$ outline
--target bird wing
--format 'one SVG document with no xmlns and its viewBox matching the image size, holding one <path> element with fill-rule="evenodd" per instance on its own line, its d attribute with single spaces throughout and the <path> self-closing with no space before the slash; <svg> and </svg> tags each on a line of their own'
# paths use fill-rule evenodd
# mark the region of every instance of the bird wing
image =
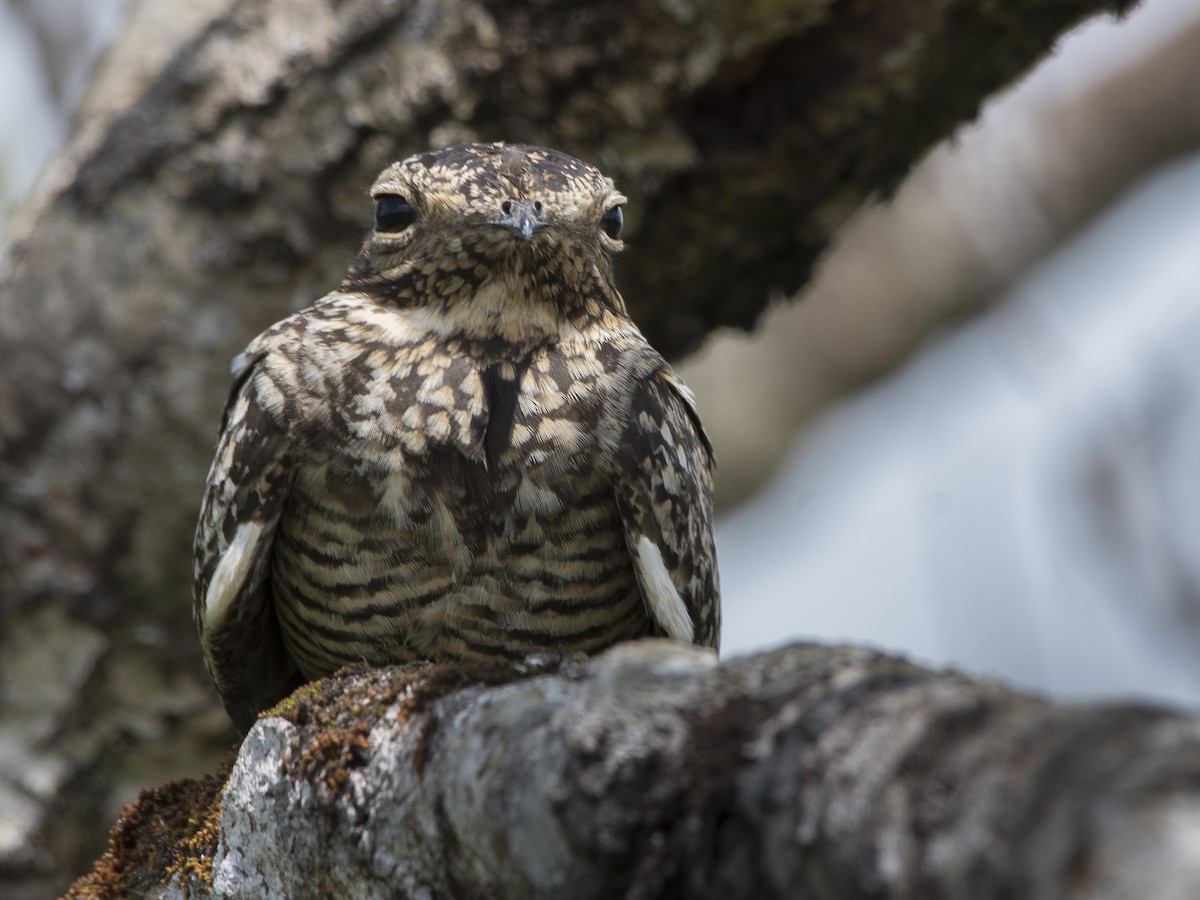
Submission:
<svg viewBox="0 0 1200 900">
<path fill-rule="evenodd" d="M 272 546 L 290 484 L 288 453 L 292 443 L 285 409 L 281 408 L 279 392 L 263 372 L 266 351 L 253 352 L 254 346 L 234 362 L 235 381 L 223 417 L 218 448 L 207 479 L 194 546 L 194 613 L 209 670 L 227 711 L 240 729 L 247 730 L 260 710 L 276 704 L 302 682 L 297 666 L 285 649 L 272 603 L 270 580 Z"/>
<path fill-rule="evenodd" d="M 619 453 L 621 480 L 617 495 L 627 543 L 648 613 L 661 631 L 678 640 L 718 649 L 720 624 L 719 586 L 712 529 L 713 451 L 698 419 L 691 393 L 665 363 L 654 370 L 635 394 Z"/>
</svg>

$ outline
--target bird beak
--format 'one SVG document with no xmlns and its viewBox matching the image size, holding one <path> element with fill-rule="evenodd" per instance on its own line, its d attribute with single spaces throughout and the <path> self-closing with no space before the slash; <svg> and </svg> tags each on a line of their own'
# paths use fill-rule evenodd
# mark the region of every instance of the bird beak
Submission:
<svg viewBox="0 0 1200 900">
<path fill-rule="evenodd" d="M 541 204 L 528 201 L 506 201 L 505 210 L 500 216 L 490 220 L 492 224 L 506 228 L 519 237 L 526 241 L 531 241 L 533 234 L 547 224 Z"/>
</svg>

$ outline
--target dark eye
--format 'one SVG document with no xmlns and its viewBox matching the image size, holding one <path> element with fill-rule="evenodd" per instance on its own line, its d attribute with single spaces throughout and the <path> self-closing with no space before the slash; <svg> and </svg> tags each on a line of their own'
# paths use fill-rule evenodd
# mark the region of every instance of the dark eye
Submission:
<svg viewBox="0 0 1200 900">
<path fill-rule="evenodd" d="M 623 227 L 623 213 L 621 207 L 615 205 L 605 213 L 601 219 L 601 227 L 609 237 L 615 239 L 619 237 Z"/>
<path fill-rule="evenodd" d="M 408 202 L 404 198 L 397 195 L 381 195 L 376 198 L 375 213 L 375 227 L 378 232 L 399 232 L 412 225 L 416 218 L 416 213 Z"/>
</svg>

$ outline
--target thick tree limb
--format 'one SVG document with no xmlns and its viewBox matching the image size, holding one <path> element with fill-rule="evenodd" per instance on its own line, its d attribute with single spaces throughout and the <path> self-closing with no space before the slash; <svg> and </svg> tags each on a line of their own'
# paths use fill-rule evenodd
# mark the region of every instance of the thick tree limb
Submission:
<svg viewBox="0 0 1200 900">
<path fill-rule="evenodd" d="M 1195 897 L 1200 891 L 1200 719 L 1145 707 L 1060 708 L 989 683 L 929 671 L 887 655 L 859 649 L 799 645 L 719 665 L 704 651 L 650 640 L 618 648 L 594 660 L 526 671 L 469 673 L 451 669 L 361 671 L 306 689 L 250 732 L 230 773 L 216 832 L 197 809 L 175 836 L 153 823 L 175 819 L 203 792 L 168 788 L 143 799 L 94 875 L 77 884 L 78 897 L 172 882 L 166 893 L 229 897 L 718 898 L 1003 898 Z M 445 694 L 465 677 L 490 682 Z M 171 841 L 192 848 L 186 858 Z"/>
<path fill-rule="evenodd" d="M 1088 14 L 1123 8 L 1123 0 L 1026 0 L 981 4 L 942 0 L 815 0 L 622 4 L 445 0 L 215 0 L 193 5 L 169 41 L 153 28 L 158 0 L 143 0 L 128 37 L 109 61 L 62 160 L 45 180 L 14 237 L 0 286 L 0 672 L 5 701 L 0 746 L 0 892 L 20 882 L 36 895 L 93 853 L 94 829 L 121 782 L 143 783 L 154 765 L 202 768 L 214 738 L 212 707 L 186 611 L 190 536 L 231 357 L 259 328 L 333 286 L 367 225 L 363 189 L 386 162 L 417 149 L 477 136 L 552 144 L 602 165 L 631 196 L 630 251 L 622 278 L 628 301 L 652 338 L 668 353 L 682 353 L 716 324 L 750 324 L 773 288 L 797 287 L 838 224 L 865 198 L 891 188 L 916 158 L 1049 49 L 1056 36 Z M 38 647 L 52 648 L 56 677 L 46 676 Z"/>
</svg>

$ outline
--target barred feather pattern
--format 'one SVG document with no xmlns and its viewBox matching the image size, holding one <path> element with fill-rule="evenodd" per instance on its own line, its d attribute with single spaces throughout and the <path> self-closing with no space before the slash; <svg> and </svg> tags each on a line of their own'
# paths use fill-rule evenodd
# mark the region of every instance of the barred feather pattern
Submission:
<svg viewBox="0 0 1200 900">
<path fill-rule="evenodd" d="M 234 363 L 236 377 L 206 489 L 196 536 L 195 613 L 209 669 L 230 714 L 242 729 L 299 683 L 331 673 L 344 664 L 520 659 L 532 653 L 594 651 L 641 636 L 660 635 L 718 647 L 719 597 L 711 524 L 712 456 L 687 389 L 631 323 L 612 281 L 610 255 L 621 247 L 597 223 L 622 198 L 599 172 L 560 153 L 511 145 L 468 145 L 400 163 L 385 172 L 372 193 L 405 196 L 417 217 L 399 236 L 372 234 L 340 290 L 261 334 Z M 514 236 L 503 203 L 536 201 L 544 218 L 533 235 Z"/>
</svg>

